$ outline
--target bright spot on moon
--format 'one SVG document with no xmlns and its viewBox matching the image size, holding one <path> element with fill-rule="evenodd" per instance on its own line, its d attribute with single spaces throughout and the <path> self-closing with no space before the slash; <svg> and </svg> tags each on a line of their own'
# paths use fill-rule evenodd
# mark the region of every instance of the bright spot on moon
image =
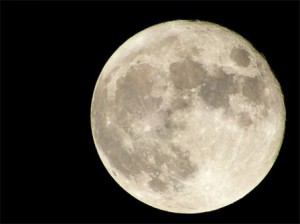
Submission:
<svg viewBox="0 0 300 224">
<path fill-rule="evenodd" d="M 275 161 L 282 143 L 285 126 L 285 107 L 280 86 L 266 61 L 247 40 L 232 31 L 213 23 L 197 21 L 185 21 L 179 20 L 159 24 L 146 29 L 127 40 L 111 57 L 103 68 L 95 87 L 91 108 L 91 123 L 93 136 L 98 153 L 105 167 L 117 183 L 126 191 L 139 200 L 149 205 L 162 210 L 179 213 L 200 213 L 222 208 L 242 198 L 258 185 L 268 173 Z"/>
</svg>

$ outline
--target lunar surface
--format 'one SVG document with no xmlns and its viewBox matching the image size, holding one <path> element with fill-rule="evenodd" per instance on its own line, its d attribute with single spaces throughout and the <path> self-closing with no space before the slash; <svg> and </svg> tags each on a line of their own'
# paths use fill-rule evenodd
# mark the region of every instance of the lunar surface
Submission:
<svg viewBox="0 0 300 224">
<path fill-rule="evenodd" d="M 117 49 L 103 68 L 95 87 L 91 107 L 91 124 L 94 141 L 99 155 L 106 169 L 118 184 L 127 192 L 137 199 L 153 207 L 166 211 L 178 213 L 199 213 L 219 209 L 241 199 L 260 183 L 270 170 L 276 159 L 282 143 L 285 126 L 285 106 L 280 86 L 264 57 L 245 39 L 231 30 L 209 22 L 177 20 L 163 23 L 148 28 L 133 36 Z"/>
</svg>

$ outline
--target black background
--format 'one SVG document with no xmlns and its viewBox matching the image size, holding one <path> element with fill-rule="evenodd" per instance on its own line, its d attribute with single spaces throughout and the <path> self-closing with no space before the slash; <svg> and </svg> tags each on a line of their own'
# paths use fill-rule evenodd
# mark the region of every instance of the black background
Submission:
<svg viewBox="0 0 300 224">
<path fill-rule="evenodd" d="M 299 218 L 299 44 L 299 4 L 295 2 L 123 2 L 52 2 L 2 2 L 1 17 L 1 110 L 1 217 L 3 222 L 182 222 L 206 223 L 211 222 L 298 222 Z M 201 214 L 183 215 L 164 212 L 145 205 L 132 197 L 120 188 L 108 174 L 100 161 L 93 142 L 90 125 L 90 107 L 93 90 L 100 71 L 113 52 L 126 40 L 139 31 L 158 23 L 176 19 L 194 19 L 211 21 L 236 31 L 250 41 L 267 59 L 282 87 L 285 97 L 287 112 L 286 132 L 282 148 L 277 161 L 268 175 L 258 187 L 240 201 L 219 210 Z"/>
</svg>

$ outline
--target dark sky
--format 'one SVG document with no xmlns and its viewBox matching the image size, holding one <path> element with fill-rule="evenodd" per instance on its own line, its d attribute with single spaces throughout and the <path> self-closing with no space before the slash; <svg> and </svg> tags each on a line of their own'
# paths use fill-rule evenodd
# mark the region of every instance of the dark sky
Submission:
<svg viewBox="0 0 300 224">
<path fill-rule="evenodd" d="M 1 154 L 1 222 L 108 222 L 169 223 L 173 222 L 192 223 L 204 223 L 281 222 L 299 222 L 299 2 L 196 2 L 45 2 L 1 2 Z M 259 186 L 243 199 L 218 211 L 192 215 L 182 215 L 165 212 L 147 206 L 130 196 L 117 185 L 105 170 L 97 154 L 92 138 L 90 124 L 90 106 L 94 86 L 102 68 L 110 56 L 123 42 L 136 33 L 152 25 L 175 19 L 197 19 L 217 23 L 235 31 L 245 37 L 265 56 L 281 85 L 285 98 L 287 113 L 286 132 L 281 152 L 271 172 Z"/>
</svg>

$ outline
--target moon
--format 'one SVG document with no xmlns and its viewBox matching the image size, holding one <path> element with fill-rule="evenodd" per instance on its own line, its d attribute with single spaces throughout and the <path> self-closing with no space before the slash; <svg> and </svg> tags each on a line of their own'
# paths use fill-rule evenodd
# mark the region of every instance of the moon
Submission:
<svg viewBox="0 0 300 224">
<path fill-rule="evenodd" d="M 246 40 L 238 34 L 224 27 L 210 22 L 198 21 L 175 20 L 151 26 L 130 38 L 114 52 L 103 68 L 95 86 L 91 107 L 91 128 L 97 151 L 104 166 L 116 182 L 127 192 L 140 201 L 157 209 L 177 213 L 202 213 L 222 208 L 236 202 L 254 189 L 266 176 L 277 158 L 283 140 L 286 114 L 283 95 L 279 84 L 264 57 Z"/>
</svg>

